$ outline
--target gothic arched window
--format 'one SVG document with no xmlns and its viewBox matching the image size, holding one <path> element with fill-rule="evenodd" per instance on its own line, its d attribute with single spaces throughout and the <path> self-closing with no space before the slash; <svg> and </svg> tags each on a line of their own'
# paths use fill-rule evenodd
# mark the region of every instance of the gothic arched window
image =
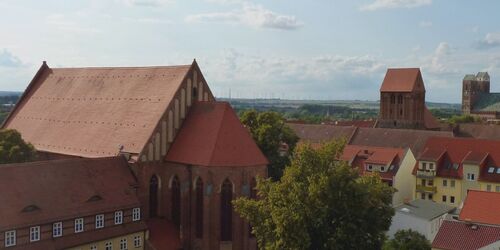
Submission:
<svg viewBox="0 0 500 250">
<path fill-rule="evenodd" d="M 204 186 L 203 182 L 201 178 L 197 178 L 195 185 L 196 191 L 196 198 L 195 219 L 195 227 L 196 237 L 198 238 L 202 238 L 203 236 L 203 205 L 204 207 L 203 200 L 203 194 Z"/>
<path fill-rule="evenodd" d="M 232 241 L 232 204 L 233 188 L 233 184 L 227 178 L 223 183 L 221 187 L 221 200 L 220 215 L 221 233 L 220 237 L 221 241 Z"/>
</svg>

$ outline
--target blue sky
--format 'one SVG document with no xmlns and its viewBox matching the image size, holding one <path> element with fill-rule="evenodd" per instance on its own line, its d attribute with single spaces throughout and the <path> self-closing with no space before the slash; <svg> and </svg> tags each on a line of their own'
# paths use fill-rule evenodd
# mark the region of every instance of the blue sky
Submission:
<svg viewBox="0 0 500 250">
<path fill-rule="evenodd" d="M 500 1 L 492 0 L 475 1 L 455 0 L 361 0 L 357 1 L 319 0 L 269 0 L 265 1 L 241 0 L 138 0 L 41 1 L 0 0 L 0 90 L 24 90 L 43 60 L 53 67 L 110 66 L 129 66 L 189 64 L 195 57 L 216 96 L 227 96 L 231 88 L 232 97 L 274 97 L 299 99 L 348 99 L 377 100 L 379 86 L 388 67 L 421 67 L 426 85 L 428 101 L 460 103 L 462 75 L 488 70 L 492 78 L 492 90 L 500 92 Z"/>
</svg>

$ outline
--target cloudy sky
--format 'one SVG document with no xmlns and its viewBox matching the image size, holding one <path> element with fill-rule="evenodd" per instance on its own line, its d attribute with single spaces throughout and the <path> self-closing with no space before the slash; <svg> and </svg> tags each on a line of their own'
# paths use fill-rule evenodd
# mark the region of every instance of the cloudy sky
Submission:
<svg viewBox="0 0 500 250">
<path fill-rule="evenodd" d="M 233 97 L 313 99 L 348 99 L 377 100 L 379 86 L 388 67 L 421 67 L 426 85 L 428 101 L 460 103 L 461 81 L 464 74 L 488 70 L 492 78 L 492 90 L 500 92 L 500 1 L 494 0 L 471 1 L 459 0 L 228 0 L 79 0 L 66 1 L 44 0 L 0 0 L 0 90 L 23 91 L 44 59 L 52 67 L 166 65 L 177 64 L 189 64 L 196 59 L 216 96 L 228 96 L 230 88 Z"/>
</svg>

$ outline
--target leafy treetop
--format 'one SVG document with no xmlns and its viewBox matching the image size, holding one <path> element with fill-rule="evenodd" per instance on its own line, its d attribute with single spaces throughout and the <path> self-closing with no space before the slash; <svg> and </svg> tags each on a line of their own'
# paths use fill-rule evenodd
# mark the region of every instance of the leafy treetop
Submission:
<svg viewBox="0 0 500 250">
<path fill-rule="evenodd" d="M 31 144 L 27 143 L 22 139 L 21 135 L 18 131 L 10 129 L 2 129 L 0 132 L 0 164 L 25 162 L 34 160 L 36 156 L 36 152 L 34 148 Z"/>
</svg>

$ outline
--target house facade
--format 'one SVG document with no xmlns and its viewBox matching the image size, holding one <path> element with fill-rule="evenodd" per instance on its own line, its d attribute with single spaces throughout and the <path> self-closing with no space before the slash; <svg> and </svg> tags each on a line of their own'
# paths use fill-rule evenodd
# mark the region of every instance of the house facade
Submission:
<svg viewBox="0 0 500 250">
<path fill-rule="evenodd" d="M 500 141 L 464 138 L 449 138 L 433 137 L 428 140 L 422 153 L 417 159 L 417 163 L 415 167 L 414 172 L 416 179 L 415 199 L 433 200 L 433 201 L 457 207 L 463 202 L 469 190 L 479 190 L 500 192 L 500 169 L 499 165 L 500 155 Z"/>
<path fill-rule="evenodd" d="M 402 204 L 405 200 L 409 200 L 413 197 L 415 181 L 412 171 L 416 161 L 411 150 L 407 149 L 378 147 L 351 145 L 347 145 L 344 149 L 341 159 L 347 161 L 349 165 L 357 169 L 361 175 L 377 174 L 381 177 L 382 181 L 395 188 L 396 190 L 393 196 L 392 204 L 395 206 Z"/>
<path fill-rule="evenodd" d="M 137 198 L 136 193 L 137 184 L 130 171 L 127 163 L 122 156 L 93 159 L 84 159 L 78 158 L 3 165 L 0 168 L 0 186 L 2 190 L 6 190 L 0 198 L 2 206 L 0 228 L 0 249 L 143 249 L 148 238 L 147 226 L 143 217 L 142 205 Z"/>
<path fill-rule="evenodd" d="M 250 233 L 248 223 L 240 218 L 232 209 L 231 201 L 240 196 L 252 197 L 255 178 L 267 176 L 267 160 L 252 139 L 247 129 L 243 127 L 235 113 L 228 104 L 216 101 L 195 60 L 191 65 L 149 67 L 51 68 L 44 62 L 14 109 L 1 127 L 18 130 L 26 141 L 32 143 L 44 159 L 87 158 L 100 158 L 120 155 L 125 158 L 131 174 L 137 181 L 137 198 L 141 204 L 143 217 L 148 226 L 150 234 L 149 242 L 155 249 L 162 249 L 162 241 L 154 236 L 172 239 L 168 244 L 172 246 L 176 244 L 186 249 L 256 249 L 256 242 Z M 155 232 L 163 228 L 173 229 L 167 233 Z"/>
<path fill-rule="evenodd" d="M 427 200 L 412 200 L 395 207 L 395 215 L 393 216 L 391 225 L 387 234 L 390 238 L 394 237 L 397 231 L 411 229 L 420 233 L 426 237 L 426 239 L 432 242 L 438 232 L 441 225 L 448 215 L 455 210 L 455 208 L 444 204 L 437 203 Z"/>
</svg>

